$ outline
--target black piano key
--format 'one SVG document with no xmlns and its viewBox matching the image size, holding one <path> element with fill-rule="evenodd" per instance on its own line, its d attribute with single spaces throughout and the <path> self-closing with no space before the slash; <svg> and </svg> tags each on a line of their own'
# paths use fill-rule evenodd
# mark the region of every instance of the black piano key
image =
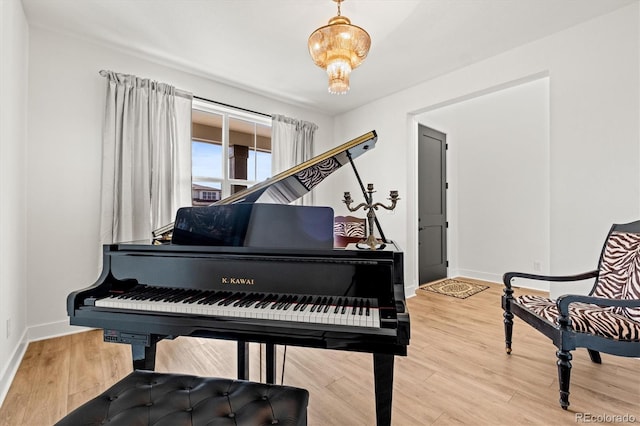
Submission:
<svg viewBox="0 0 640 426">
<path fill-rule="evenodd" d="M 323 310 L 327 300 L 327 297 L 319 297 L 317 302 L 317 310 L 316 310 L 319 314 Z"/>
<path fill-rule="evenodd" d="M 330 297 L 328 300 L 326 305 L 325 306 L 323 313 L 327 313 L 332 305 L 333 301 L 333 297 Z"/>
<path fill-rule="evenodd" d="M 209 297 L 216 292 L 208 291 L 201 291 L 203 292 L 199 292 L 188 299 L 184 302 L 187 303 L 192 304 L 197 302 L 198 303 L 203 300 L 204 300 Z"/>
<path fill-rule="evenodd" d="M 252 293 L 250 297 L 247 297 L 245 301 L 240 306 L 245 308 L 249 308 L 253 304 L 257 303 L 264 298 L 264 295 L 263 295 L 259 293 Z"/>
<path fill-rule="evenodd" d="M 305 311 L 307 307 L 311 304 L 313 298 L 312 296 L 308 296 L 307 299 L 302 305 L 300 309 L 300 313 L 301 312 Z"/>
<path fill-rule="evenodd" d="M 153 295 L 146 300 L 153 301 L 158 301 L 162 300 L 165 296 L 167 294 L 172 290 L 168 288 L 157 288 L 152 291 Z"/>
<path fill-rule="evenodd" d="M 252 299 L 251 301 L 247 302 L 246 307 L 251 307 L 249 306 L 256 305 L 253 307 L 257 307 L 257 305 L 263 301 L 267 296 L 266 294 L 260 293 L 255 293 L 255 295 Z"/>
<path fill-rule="evenodd" d="M 176 294 L 180 292 L 180 290 L 172 289 L 170 291 L 166 292 L 160 300 L 164 302 L 166 301 L 170 301 Z"/>
<path fill-rule="evenodd" d="M 220 300 L 216 303 L 220 306 L 224 306 L 227 301 L 232 297 L 234 293 L 230 293 L 226 292 L 229 294 L 226 294 L 223 298 L 219 299 Z"/>
<path fill-rule="evenodd" d="M 314 312 L 320 308 L 322 300 L 322 296 L 318 296 L 315 301 L 312 307 L 311 308 L 310 312 Z"/>
<path fill-rule="evenodd" d="M 234 302 L 233 305 L 235 307 L 244 307 L 248 300 L 251 300 L 252 297 L 254 297 L 254 293 L 248 293 L 250 294 L 245 294 L 245 295 Z"/>
<path fill-rule="evenodd" d="M 338 298 L 334 312 L 334 314 L 337 314 L 339 312 L 342 302 L 342 298 Z"/>
<path fill-rule="evenodd" d="M 176 289 L 169 295 L 165 297 L 164 301 L 167 302 L 171 302 L 173 303 L 178 302 L 183 299 L 183 298 L 187 292 L 187 290 L 181 289 L 180 290 Z"/>
<path fill-rule="evenodd" d="M 193 297 L 197 297 L 201 296 L 203 292 L 199 290 L 197 290 L 191 289 L 193 290 L 188 290 L 181 300 L 182 303 L 190 303 L 190 302 Z"/>
<path fill-rule="evenodd" d="M 212 297 L 205 301 L 203 301 L 203 305 L 204 304 L 212 305 L 217 303 L 230 295 L 232 293 L 225 291 L 221 291 L 223 292 L 216 292 Z"/>
<path fill-rule="evenodd" d="M 289 295 L 285 295 L 279 302 L 277 308 L 279 310 L 283 310 L 285 307 L 289 302 L 291 298 L 291 296 Z"/>
<path fill-rule="evenodd" d="M 288 296 L 286 295 L 281 295 L 277 300 L 271 307 L 271 309 L 275 309 L 279 310 L 282 309 L 282 308 L 288 299 Z"/>
<path fill-rule="evenodd" d="M 299 304 L 298 302 L 294 308 L 294 311 L 300 310 L 302 306 L 306 303 L 307 299 L 307 296 L 303 296 L 300 301 Z"/>
<path fill-rule="evenodd" d="M 276 294 L 270 294 L 270 295 L 266 297 L 264 301 L 261 303 L 260 307 L 263 309 L 265 309 L 277 301 L 278 297 Z"/>
<path fill-rule="evenodd" d="M 272 295 L 268 294 L 265 294 L 263 298 L 256 304 L 255 308 L 263 308 L 266 302 L 269 298 Z"/>
<path fill-rule="evenodd" d="M 366 305 L 366 316 L 370 316 L 370 300 L 367 300 Z"/>
<path fill-rule="evenodd" d="M 361 316 L 363 315 L 364 305 L 364 300 L 362 299 L 360 299 L 359 308 L 359 312 L 357 313 Z"/>
<path fill-rule="evenodd" d="M 297 301 L 298 297 L 299 296 L 291 296 L 289 302 L 285 305 L 284 310 L 289 310 L 293 304 L 294 303 Z"/>
<path fill-rule="evenodd" d="M 211 294 L 197 302 L 198 304 L 209 305 L 216 303 L 222 296 L 223 292 L 219 291 L 212 291 Z"/>
<path fill-rule="evenodd" d="M 220 305 L 227 306 L 231 305 L 232 304 L 237 300 L 241 298 L 246 294 L 242 292 L 237 292 L 235 293 L 234 293 L 228 298 L 221 302 Z"/>
</svg>

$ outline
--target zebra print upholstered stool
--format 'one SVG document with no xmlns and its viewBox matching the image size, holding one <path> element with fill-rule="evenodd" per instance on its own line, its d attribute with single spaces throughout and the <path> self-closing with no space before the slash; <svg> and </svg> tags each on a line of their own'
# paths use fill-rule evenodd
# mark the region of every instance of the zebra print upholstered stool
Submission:
<svg viewBox="0 0 640 426">
<path fill-rule="evenodd" d="M 551 339 L 558 349 L 557 354 L 558 376 L 560 392 L 560 406 L 566 410 L 569 405 L 569 386 L 572 355 L 571 351 L 579 347 L 587 348 L 591 361 L 601 363 L 600 352 L 627 357 L 640 357 L 640 221 L 630 223 L 612 226 L 601 253 L 598 270 L 570 276 L 545 276 L 514 272 L 506 273 L 503 278 L 505 287 L 502 302 L 504 313 L 505 337 L 507 354 L 511 353 L 513 318 L 516 315 Z M 515 298 L 511 281 L 515 278 L 562 282 L 596 279 L 589 295 L 564 295 L 555 300 L 533 295 L 521 295 Z"/>
<path fill-rule="evenodd" d="M 308 391 L 299 388 L 228 379 L 208 378 L 176 374 L 166 374 L 139 370 L 133 372 L 100 395 L 76 409 L 59 421 L 56 426 L 100 425 L 107 424 L 115 426 L 150 425 L 160 426 L 235 425 L 255 426 L 262 425 L 281 425 L 302 426 L 307 424 Z"/>
</svg>

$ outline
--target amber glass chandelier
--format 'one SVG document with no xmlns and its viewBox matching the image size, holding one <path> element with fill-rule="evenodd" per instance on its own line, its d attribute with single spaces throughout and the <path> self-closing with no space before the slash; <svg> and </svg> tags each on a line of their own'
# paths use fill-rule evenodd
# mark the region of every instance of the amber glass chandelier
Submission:
<svg viewBox="0 0 640 426">
<path fill-rule="evenodd" d="M 315 64 L 326 70 L 329 80 L 328 91 L 333 94 L 345 94 L 349 89 L 349 78 L 351 71 L 359 66 L 367 56 L 371 43 L 370 35 L 363 29 L 352 24 L 347 17 L 341 15 L 340 5 L 343 0 L 334 0 L 337 4 L 337 15 L 330 19 L 327 25 L 319 28 L 310 35 L 308 42 L 309 52 Z"/>
</svg>

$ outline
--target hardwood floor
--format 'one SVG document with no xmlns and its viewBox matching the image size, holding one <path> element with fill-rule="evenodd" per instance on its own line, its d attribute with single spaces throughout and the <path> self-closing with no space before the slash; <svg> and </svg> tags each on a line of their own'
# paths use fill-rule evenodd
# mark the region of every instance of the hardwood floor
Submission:
<svg viewBox="0 0 640 426">
<path fill-rule="evenodd" d="M 562 410 L 558 403 L 555 348 L 548 339 L 517 319 L 514 330 L 513 354 L 509 356 L 504 352 L 502 317 L 500 304 L 501 286 L 494 284 L 487 290 L 465 299 L 458 299 L 424 291 L 407 301 L 411 316 L 411 343 L 408 357 L 396 357 L 392 424 L 405 426 L 468 424 L 472 425 L 555 424 L 575 424 L 589 416 L 633 416 L 640 423 L 640 360 L 602 354 L 602 365 L 592 364 L 585 349 L 574 352 L 569 411 Z M 131 371 L 131 357 L 127 346 L 102 342 L 101 330 L 82 333 L 31 343 L 0 411 L 0 425 L 50 425 L 78 406 L 100 393 Z M 306 388 L 310 391 L 309 425 L 375 425 L 372 360 L 369 354 L 289 347 L 287 351 L 284 384 Z M 191 338 L 179 338 L 173 341 L 161 341 L 158 346 L 157 371 L 224 377 L 235 377 L 235 342 Z M 260 380 L 260 346 L 254 343 L 251 347 L 251 380 Z M 279 383 L 284 348 L 279 347 Z"/>
</svg>

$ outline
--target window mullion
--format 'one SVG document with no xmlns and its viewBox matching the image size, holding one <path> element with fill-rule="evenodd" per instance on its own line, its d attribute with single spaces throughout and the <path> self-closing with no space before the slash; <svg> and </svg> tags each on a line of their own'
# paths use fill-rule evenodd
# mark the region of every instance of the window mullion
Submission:
<svg viewBox="0 0 640 426">
<path fill-rule="evenodd" d="M 222 174 L 223 178 L 222 191 L 222 198 L 225 198 L 231 195 L 231 186 L 229 172 L 229 116 L 227 113 L 223 113 L 222 127 L 222 153 L 221 157 L 222 165 Z"/>
</svg>

